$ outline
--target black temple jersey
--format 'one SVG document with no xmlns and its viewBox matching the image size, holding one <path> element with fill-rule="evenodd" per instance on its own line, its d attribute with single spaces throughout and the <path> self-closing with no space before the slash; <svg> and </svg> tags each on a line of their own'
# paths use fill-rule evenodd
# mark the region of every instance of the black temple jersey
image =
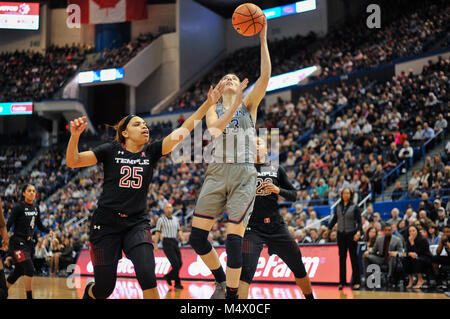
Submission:
<svg viewBox="0 0 450 319">
<path fill-rule="evenodd" d="M 158 141 L 145 145 L 142 151 L 135 153 L 127 151 L 124 146 L 116 142 L 105 143 L 94 148 L 93 151 L 99 163 L 103 163 L 104 177 L 103 189 L 98 202 L 97 206 L 106 208 L 118 213 L 130 216 L 143 213 L 146 209 L 146 201 L 148 189 L 153 177 L 153 170 L 156 166 L 157 161 L 162 157 L 162 141 Z"/>
<path fill-rule="evenodd" d="M 273 166 L 269 161 L 268 163 L 255 165 L 257 172 L 257 177 L 256 194 L 253 211 L 250 218 L 249 223 L 249 227 L 255 227 L 266 230 L 273 229 L 284 223 L 283 219 L 279 213 L 278 196 L 281 196 L 288 201 L 295 201 L 297 191 L 290 182 L 283 167 L 279 166 Z M 279 194 L 272 193 L 268 194 L 264 191 L 263 183 L 272 183 L 281 189 Z"/>
<path fill-rule="evenodd" d="M 14 227 L 14 236 L 20 237 L 24 238 L 28 240 L 32 239 L 35 235 L 36 227 L 41 231 L 48 234 L 50 230 L 42 224 L 39 207 L 35 205 L 24 202 L 21 202 L 14 206 L 13 210 L 7 222 L 7 230 L 9 231 L 13 225 Z"/>
</svg>

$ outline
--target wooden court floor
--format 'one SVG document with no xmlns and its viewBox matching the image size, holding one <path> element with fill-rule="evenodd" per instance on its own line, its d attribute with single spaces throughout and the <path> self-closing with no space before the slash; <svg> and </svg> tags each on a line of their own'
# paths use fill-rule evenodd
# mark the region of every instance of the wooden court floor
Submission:
<svg viewBox="0 0 450 319">
<path fill-rule="evenodd" d="M 337 286 L 312 286 L 316 299 L 450 299 L 444 293 L 432 293 L 419 290 L 403 291 L 363 291 L 365 290 L 354 291 L 346 287 L 342 292 L 338 290 Z M 88 277 L 59 278 L 41 277 L 34 277 L 33 282 L 33 297 L 36 299 L 78 299 L 82 296 L 84 287 L 87 281 L 93 279 Z M 180 290 L 176 290 L 168 285 L 164 280 L 158 280 L 158 290 L 161 298 L 168 299 L 208 299 L 213 292 L 214 286 L 213 282 L 193 281 L 183 281 L 182 284 L 184 288 Z M 250 285 L 249 299 L 303 299 L 300 289 L 295 285 L 279 284 L 257 284 Z M 109 299 L 142 299 L 142 291 L 136 279 L 129 279 L 119 278 L 117 282 L 116 287 Z M 9 290 L 9 299 L 25 299 L 25 293 L 22 278 Z"/>
</svg>

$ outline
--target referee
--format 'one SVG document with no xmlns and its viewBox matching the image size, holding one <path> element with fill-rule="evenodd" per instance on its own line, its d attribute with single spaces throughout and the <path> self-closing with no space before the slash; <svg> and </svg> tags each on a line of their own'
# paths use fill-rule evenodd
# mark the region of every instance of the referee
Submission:
<svg viewBox="0 0 450 319">
<path fill-rule="evenodd" d="M 174 216 L 172 216 L 173 206 L 169 203 L 167 203 L 164 208 L 165 215 L 161 216 L 158 220 L 156 226 L 156 232 L 154 240 L 154 250 L 158 250 L 158 242 L 162 234 L 163 239 L 162 242 L 163 246 L 163 250 L 169 261 L 172 267 L 172 270 L 164 276 L 169 285 L 172 285 L 172 280 L 175 280 L 175 289 L 183 289 L 180 280 L 179 274 L 182 264 L 182 260 L 177 238 L 178 237 L 182 243 L 183 239 L 178 219 Z"/>
</svg>

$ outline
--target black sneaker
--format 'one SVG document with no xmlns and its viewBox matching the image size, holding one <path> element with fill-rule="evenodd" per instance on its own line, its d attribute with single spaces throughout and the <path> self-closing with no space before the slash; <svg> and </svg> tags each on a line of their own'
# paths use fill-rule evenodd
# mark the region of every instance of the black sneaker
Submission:
<svg viewBox="0 0 450 319">
<path fill-rule="evenodd" d="M 180 284 L 182 283 L 176 283 L 174 287 L 176 289 L 183 289 L 184 287 Z"/>
<path fill-rule="evenodd" d="M 91 286 L 95 284 L 96 283 L 92 281 L 88 283 L 85 288 L 84 294 L 82 298 L 83 299 L 94 299 L 88 294 L 90 293 L 88 293 Z"/>
<path fill-rule="evenodd" d="M 171 286 L 172 284 L 172 280 L 167 274 L 163 276 L 163 279 L 165 279 L 168 285 Z"/>
</svg>

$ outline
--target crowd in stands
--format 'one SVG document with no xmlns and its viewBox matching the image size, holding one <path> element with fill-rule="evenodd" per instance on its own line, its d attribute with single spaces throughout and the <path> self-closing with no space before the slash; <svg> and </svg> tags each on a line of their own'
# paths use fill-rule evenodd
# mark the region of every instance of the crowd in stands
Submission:
<svg viewBox="0 0 450 319">
<path fill-rule="evenodd" d="M 94 48 L 89 45 L 74 44 L 62 46 L 51 45 L 42 52 L 28 50 L 24 51 L 6 52 L 0 53 L 0 102 L 14 102 L 37 101 L 52 98 L 56 92 L 63 87 L 68 79 L 78 71 L 85 59 L 86 55 L 94 52 Z M 99 58 L 92 64 L 87 67 L 87 69 L 102 69 L 116 67 L 122 67 L 155 39 L 163 33 L 154 34 L 150 33 L 141 34 L 137 38 L 117 48 L 103 50 Z M 165 32 L 174 32 L 171 30 L 162 30 Z"/>
<path fill-rule="evenodd" d="M 350 186 L 357 190 L 360 200 L 371 190 L 377 191 L 377 174 L 381 177 L 400 162 L 399 152 L 415 133 L 416 126 L 428 120 L 429 127 L 446 130 L 446 119 L 449 115 L 444 112 L 448 104 L 448 71 L 449 60 L 440 60 L 436 63 L 427 65 L 421 75 L 404 74 L 386 83 L 377 83 L 369 86 L 363 81 L 350 86 L 343 83 L 335 89 L 324 88 L 320 97 L 306 94 L 296 103 L 280 100 L 274 105 L 262 107 L 257 127 L 280 128 L 280 161 L 287 169 L 288 177 L 298 190 L 298 199 L 289 210 L 285 206 L 280 210 L 293 235 L 299 243 L 327 243 L 336 241 L 336 232 L 325 232 L 325 223 L 320 221 L 312 206 L 320 204 L 330 205 L 339 195 L 339 191 L 344 187 Z M 38 191 L 45 225 L 49 225 L 58 235 L 61 244 L 66 238 L 78 247 L 84 247 L 88 239 L 89 218 L 94 210 L 102 179 L 102 167 L 96 167 L 85 176 L 72 179 L 79 171 L 67 169 L 64 162 L 64 147 L 47 149 L 33 165 L 27 177 L 10 178 L 2 184 L 5 190 L 5 211 L 7 217 L 15 200 L 20 197 L 19 190 L 25 181 L 34 184 Z M 170 157 L 159 160 L 149 192 L 148 205 L 151 225 L 155 225 L 166 202 L 170 201 L 174 207 L 174 215 L 179 216 L 186 241 L 190 230 L 189 223 L 202 183 L 206 165 L 199 163 L 174 163 Z M 433 198 L 445 194 L 436 192 L 430 185 L 446 188 L 450 179 L 450 167 L 444 154 L 433 159 L 426 159 L 425 167 L 430 173 L 424 175 L 425 170 L 412 174 L 410 182 L 415 182 L 415 193 L 427 192 Z M 224 244 L 224 221 L 218 221 L 210 235 L 212 244 Z M 150 127 L 152 138 L 161 138 L 172 130 L 170 123 L 157 123 Z M 8 176 L 6 170 L 15 169 L 16 157 L 25 161 L 29 157 L 18 148 L 14 158 L 4 156 L 0 158 L 8 158 L 8 164 L 3 166 L 2 176 Z M 110 128 L 98 131 L 100 141 L 111 138 L 113 133 Z M 303 144 L 299 132 L 309 129 L 315 134 Z M 432 109 L 425 107 L 430 91 L 436 98 Z M 329 115 L 335 110 L 346 106 L 335 120 Z M 378 231 L 382 231 L 377 222 L 381 222 L 379 216 L 375 216 L 374 226 Z M 410 120 L 408 114 L 418 115 Z"/>
<path fill-rule="evenodd" d="M 337 88 L 322 86 L 313 94 L 305 93 L 296 101 L 279 100 L 275 105 L 260 106 L 256 128 L 279 128 L 279 158 L 297 192 L 297 202 L 282 205 L 280 212 L 289 230 L 299 244 L 336 243 L 337 230 L 327 231 L 326 223 L 313 207 L 317 205 L 329 205 L 335 201 L 344 187 L 353 187 L 359 201 L 371 192 L 381 194 L 384 176 L 403 162 L 406 170 L 421 157 L 420 146 L 442 132 L 448 132 L 450 59 L 441 59 L 425 66 L 421 74 L 403 73 L 387 82 L 371 82 L 367 79 L 357 80 L 353 85 L 342 81 Z M 21 195 L 20 190 L 25 182 L 35 185 L 44 225 L 51 227 L 56 234 L 55 238 L 38 235 L 34 259 L 39 272 L 55 274 L 73 261 L 80 249 L 87 247 L 90 217 L 95 209 L 103 178 L 102 166 L 94 167 L 86 171 L 67 169 L 64 157 L 65 147 L 53 147 L 41 152 L 25 177 L 18 174 L 36 154 L 37 146 L 1 148 L 0 153 L 0 186 L 6 218 Z M 397 58 L 420 54 L 447 31 L 449 8 L 446 2 L 438 2 L 427 10 L 405 15 L 383 28 L 383 41 L 379 38 L 382 33 L 374 32 L 368 37 L 363 28 L 341 29 L 320 40 L 313 35 L 282 40 L 272 43 L 273 75 L 316 64 L 321 65 L 324 78 L 387 63 Z M 449 218 L 450 204 L 448 197 L 450 185 L 450 141 L 441 155 L 426 158 L 422 170 L 412 172 L 406 188 L 398 181 L 391 200 L 410 198 L 422 200 L 418 209 L 409 208 L 403 212 L 394 209 L 386 222 L 370 204 L 363 215 L 363 240 L 373 247 L 378 235 L 382 235 L 388 223 L 407 249 L 408 243 L 408 227 L 414 224 L 430 246 L 438 244 Z M 22 52 L 0 55 L 0 95 L 0 100 L 37 100 L 50 97 L 79 66 L 91 48 L 73 46 L 61 48 L 51 46 L 45 54 Z M 180 219 L 186 246 L 190 230 L 189 222 L 202 185 L 206 167 L 203 163 L 176 163 L 168 156 L 158 162 L 148 194 L 147 205 L 151 225 L 155 226 L 167 201 L 174 206 L 174 215 Z M 206 85 L 217 81 L 218 77 L 246 62 L 241 72 L 251 75 L 257 67 L 257 48 L 237 51 L 178 101 L 171 109 L 196 107 L 206 94 Z M 154 39 L 153 35 L 143 35 L 119 49 L 105 51 L 92 68 L 121 67 Z M 213 227 L 209 239 L 213 245 L 224 245 L 224 221 L 220 220 Z M 172 131 L 172 124 L 159 122 L 149 127 L 152 139 L 159 139 Z M 113 136 L 112 129 L 100 128 L 96 137 L 99 143 Z M 311 40 L 321 44 L 314 52 L 305 49 Z M 23 71 L 11 76 L 11 67 Z M 50 78 L 49 69 L 59 73 Z M 178 125 L 185 119 L 180 117 Z"/>
<path fill-rule="evenodd" d="M 42 252 L 37 253 L 38 258 L 45 255 L 42 259 L 37 261 L 38 273 L 56 274 L 61 271 L 63 266 L 71 264 L 81 247 L 87 247 L 88 235 L 88 229 L 86 225 L 81 225 L 77 228 L 65 223 L 75 216 L 81 218 L 91 213 L 87 195 L 83 197 L 79 196 L 84 180 L 76 187 L 70 182 L 80 170 L 69 169 L 65 164 L 65 146 L 47 148 L 37 154 L 38 146 L 9 146 L 2 151 L 0 158 L 0 190 L 5 218 L 9 217 L 15 204 L 22 199 L 21 191 L 25 184 L 31 184 L 36 187 L 37 195 L 36 203 L 40 208 L 43 224 L 55 231 L 56 237 L 52 238 L 42 237 L 41 232 L 35 240 Z M 74 191 L 70 194 L 70 198 L 61 191 L 65 186 Z M 30 159 L 34 159 L 31 166 L 27 169 Z M 55 201 L 48 201 L 49 198 L 55 198 Z M 46 246 L 46 253 L 43 252 Z M 70 247 L 74 248 L 69 252 Z"/>
<path fill-rule="evenodd" d="M 86 69 L 89 70 L 98 70 L 110 68 L 117 68 L 122 67 L 129 61 L 133 58 L 141 51 L 151 43 L 162 34 L 161 32 L 155 35 L 150 32 L 146 33 L 142 33 L 135 39 L 116 48 L 114 42 L 111 49 L 105 48 L 101 53 L 100 57 L 94 63 L 89 65 Z M 174 30 L 167 30 L 163 33 L 172 32 Z"/>
<path fill-rule="evenodd" d="M 392 18 L 391 22 L 385 21 L 383 27 L 377 31 L 367 28 L 365 20 L 339 27 L 337 30 L 328 32 L 326 36 L 320 37 L 313 33 L 303 36 L 299 35 L 269 42 L 272 65 L 272 76 L 281 74 L 316 65 L 321 67 L 321 74 L 311 79 L 318 80 L 332 77 L 391 63 L 396 59 L 417 55 L 434 48 L 435 44 L 448 37 L 450 9 L 447 1 L 438 1 L 429 6 L 413 0 L 407 8 L 403 7 Z M 219 81 L 221 77 L 230 72 L 234 72 L 241 78 L 248 78 L 250 84 L 255 82 L 258 74 L 255 70 L 259 70 L 259 47 L 252 47 L 238 50 L 232 53 L 200 81 L 196 83 L 178 99 L 169 105 L 168 110 L 191 109 L 197 107 L 201 104 L 201 98 L 207 94 L 210 85 Z"/>
<path fill-rule="evenodd" d="M 9 102 L 40 101 L 44 99 L 51 98 L 79 68 L 83 62 L 87 54 L 93 51 L 92 47 L 85 45 L 74 45 L 59 46 L 51 45 L 43 53 L 28 50 L 24 51 L 6 52 L 0 53 L 0 102 Z"/>
</svg>

